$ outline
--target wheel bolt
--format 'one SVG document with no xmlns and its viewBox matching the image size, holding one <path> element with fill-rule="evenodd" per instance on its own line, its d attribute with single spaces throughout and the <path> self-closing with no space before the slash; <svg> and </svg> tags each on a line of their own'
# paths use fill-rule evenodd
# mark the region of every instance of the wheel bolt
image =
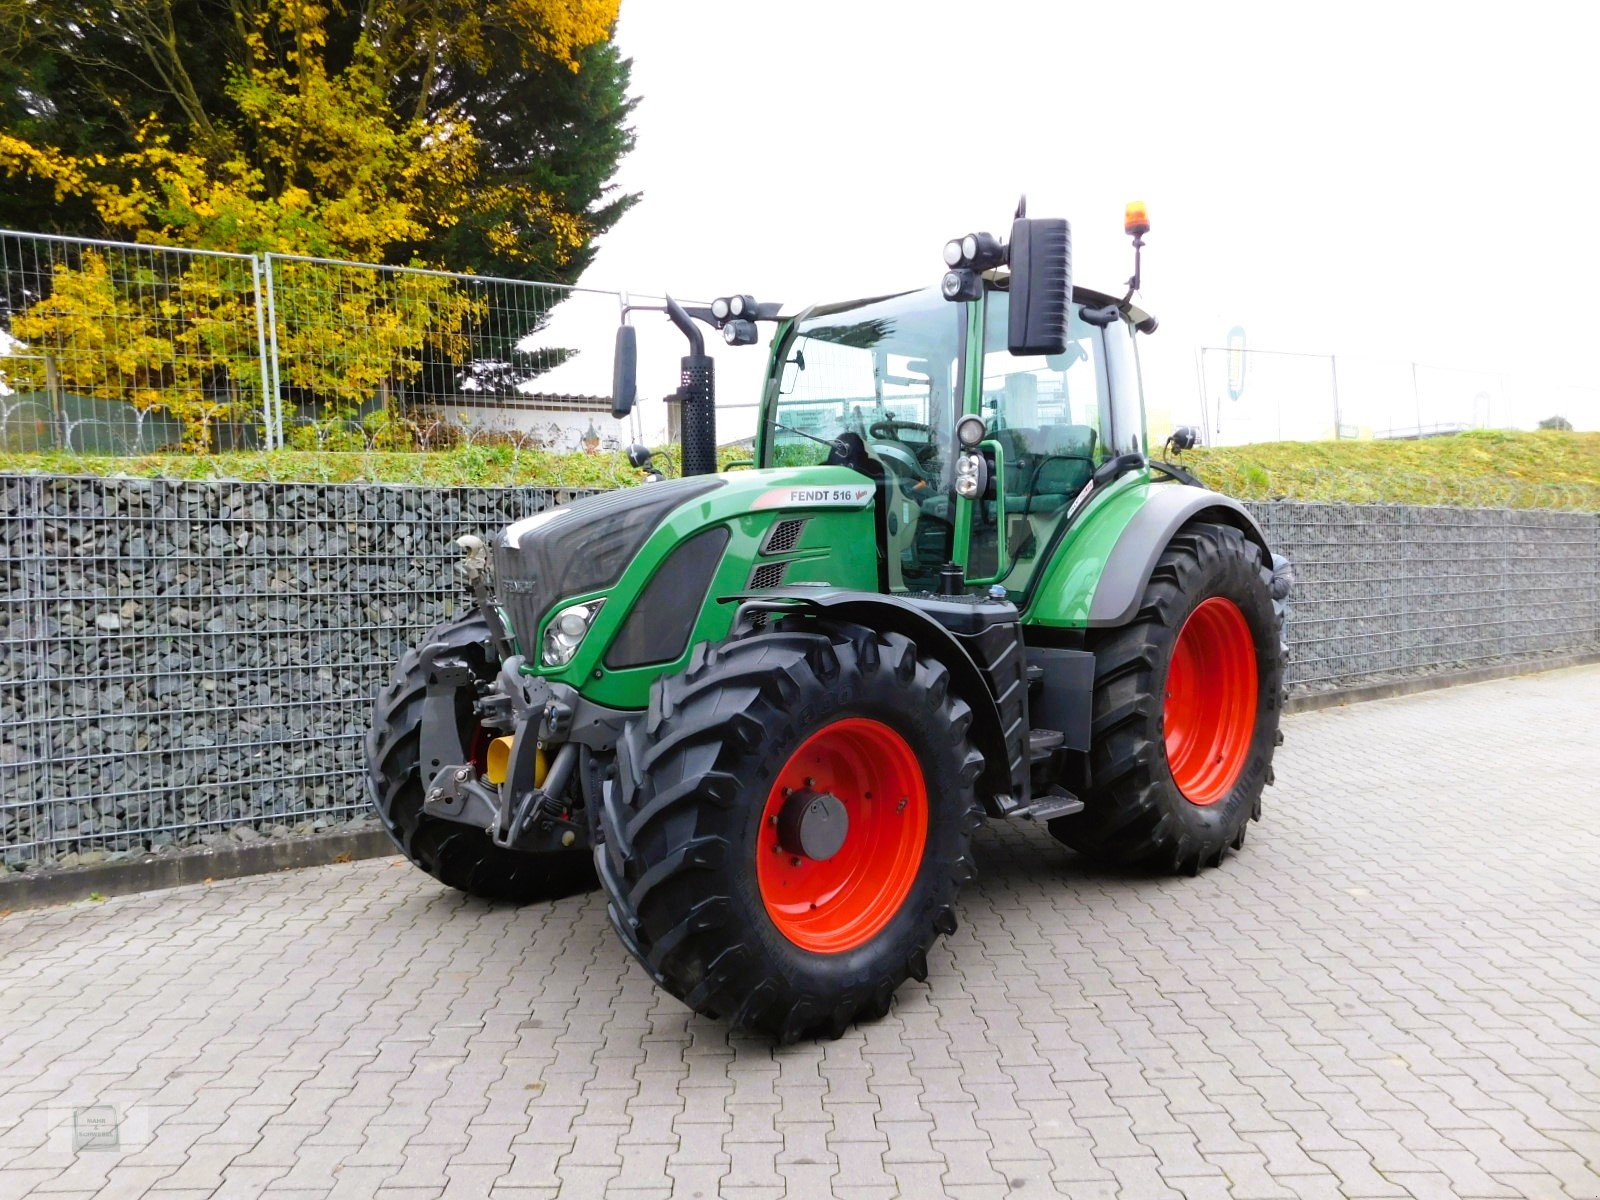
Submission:
<svg viewBox="0 0 1600 1200">
<path fill-rule="evenodd" d="M 797 856 L 793 856 L 791 859 L 791 865 L 798 868 L 802 863 L 801 857 Z"/>
</svg>

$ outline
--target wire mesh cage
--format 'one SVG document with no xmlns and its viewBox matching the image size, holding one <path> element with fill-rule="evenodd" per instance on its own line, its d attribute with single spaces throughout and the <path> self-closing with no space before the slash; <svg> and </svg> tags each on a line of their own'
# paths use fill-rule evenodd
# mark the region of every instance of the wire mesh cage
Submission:
<svg viewBox="0 0 1600 1200">
<path fill-rule="evenodd" d="M 583 493 L 539 488 L 491 489 L 0 476 L 0 867 L 93 861 L 171 847 L 304 833 L 366 816 L 360 742 L 375 694 L 404 650 L 470 602 L 455 574 L 455 536 L 483 533 Z"/>
</svg>

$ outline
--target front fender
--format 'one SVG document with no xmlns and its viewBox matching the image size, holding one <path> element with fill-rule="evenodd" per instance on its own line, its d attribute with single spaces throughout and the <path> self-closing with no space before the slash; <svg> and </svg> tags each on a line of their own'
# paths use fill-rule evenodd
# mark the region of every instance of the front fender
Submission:
<svg viewBox="0 0 1600 1200">
<path fill-rule="evenodd" d="M 953 690 L 973 708 L 973 738 L 986 763 L 980 782 L 980 799 L 989 815 L 1003 815 L 995 796 L 1027 798 L 1028 779 L 1026 697 L 1027 680 L 1021 640 L 1015 652 L 990 665 L 987 673 L 955 634 L 910 601 L 897 595 L 826 586 L 799 590 L 774 589 L 737 598 L 754 608 L 768 608 L 900 634 L 912 640 L 921 655 L 936 659 L 950 671 Z M 743 623 L 736 617 L 734 627 L 736 637 Z"/>
</svg>

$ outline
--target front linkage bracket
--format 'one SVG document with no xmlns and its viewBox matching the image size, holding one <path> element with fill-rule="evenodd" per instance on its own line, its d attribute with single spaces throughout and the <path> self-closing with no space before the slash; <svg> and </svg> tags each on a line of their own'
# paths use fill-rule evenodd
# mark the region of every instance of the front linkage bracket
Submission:
<svg viewBox="0 0 1600 1200">
<path fill-rule="evenodd" d="M 578 746 L 568 743 L 558 754 L 544 788 L 529 788 L 516 794 L 520 797 L 513 805 L 503 798 L 500 790 L 477 775 L 474 766 L 456 763 L 441 768 L 434 777 L 425 796 L 423 811 L 426 815 L 483 829 L 497 846 L 513 850 L 540 853 L 575 845 L 587 836 L 587 831 L 573 819 L 556 797 L 562 793 L 576 763 Z"/>
<path fill-rule="evenodd" d="M 492 832 L 498 828 L 500 814 L 498 797 L 491 788 L 476 778 L 472 766 L 464 764 L 454 764 L 442 768 L 436 773 L 425 797 L 423 811 L 428 815 L 469 825 Z"/>
</svg>

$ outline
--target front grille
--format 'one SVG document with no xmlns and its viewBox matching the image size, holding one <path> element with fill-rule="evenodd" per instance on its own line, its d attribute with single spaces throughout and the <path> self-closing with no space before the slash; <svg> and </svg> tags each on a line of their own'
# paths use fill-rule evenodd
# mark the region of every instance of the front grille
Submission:
<svg viewBox="0 0 1600 1200">
<path fill-rule="evenodd" d="M 777 587 L 783 582 L 789 562 L 777 562 L 759 565 L 752 572 L 749 583 L 749 588 L 753 590 Z"/>
<path fill-rule="evenodd" d="M 642 485 L 579 500 L 547 519 L 538 516 L 515 524 L 494 540 L 495 596 L 510 618 L 520 652 L 531 660 L 537 651 L 535 640 L 540 621 L 561 600 L 598 591 L 614 585 L 652 532 L 674 509 L 723 485 L 717 477 L 701 476 Z"/>
<path fill-rule="evenodd" d="M 802 518 L 781 520 L 772 526 L 760 550 L 760 554 L 767 555 L 786 553 L 793 550 L 797 544 L 806 524 L 806 519 Z"/>
<path fill-rule="evenodd" d="M 516 550 L 506 545 L 502 534 L 494 543 L 494 574 L 496 598 L 508 618 L 519 650 L 530 662 L 534 661 L 537 650 L 534 640 L 541 619 L 558 598 L 551 588 L 540 586 L 540 582 L 528 568 L 530 562 Z"/>
</svg>

